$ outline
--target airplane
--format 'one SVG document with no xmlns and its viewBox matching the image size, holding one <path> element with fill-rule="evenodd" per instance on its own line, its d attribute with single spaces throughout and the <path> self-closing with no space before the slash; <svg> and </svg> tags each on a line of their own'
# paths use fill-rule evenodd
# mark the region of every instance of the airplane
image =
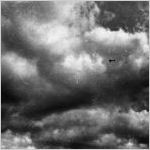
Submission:
<svg viewBox="0 0 150 150">
<path fill-rule="evenodd" d="M 111 62 L 115 62 L 117 60 L 113 59 L 109 59 L 110 64 Z"/>
</svg>

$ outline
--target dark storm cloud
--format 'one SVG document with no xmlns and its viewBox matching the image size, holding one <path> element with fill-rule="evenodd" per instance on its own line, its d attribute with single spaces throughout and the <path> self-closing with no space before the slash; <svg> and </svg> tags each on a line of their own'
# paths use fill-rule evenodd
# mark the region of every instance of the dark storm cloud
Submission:
<svg viewBox="0 0 150 150">
<path fill-rule="evenodd" d="M 2 131 L 9 129 L 15 132 L 22 133 L 30 132 L 32 140 L 38 147 L 43 146 L 54 146 L 73 147 L 79 144 L 79 148 L 95 147 L 102 148 L 106 147 L 108 141 L 120 141 L 119 143 L 110 145 L 111 148 L 121 146 L 128 147 L 129 140 L 131 138 L 132 147 L 140 147 L 139 142 L 147 144 L 148 135 L 143 130 L 143 125 L 140 130 L 138 127 L 130 125 L 130 117 L 128 113 L 132 116 L 139 112 L 129 112 L 133 108 L 143 114 L 143 110 L 148 109 L 147 105 L 148 101 L 148 91 L 148 63 L 149 60 L 148 55 L 149 49 L 147 37 L 145 33 L 140 33 L 130 34 L 122 30 L 116 31 L 112 31 L 96 25 L 96 17 L 100 10 L 94 2 L 58 2 L 3 2 L 2 5 L 2 90 Z M 106 109 L 113 109 L 109 107 L 121 108 L 122 111 L 128 110 L 127 114 L 119 116 L 118 113 L 113 113 L 112 121 L 110 118 L 103 124 L 107 126 L 101 129 L 101 125 L 95 121 L 99 118 L 90 120 L 87 110 L 82 112 L 82 107 L 89 107 L 92 106 L 100 106 Z M 46 134 L 47 131 L 54 132 L 56 125 L 62 125 L 62 127 L 58 127 L 58 133 L 61 137 L 64 133 L 64 141 L 61 139 Z M 72 120 L 75 125 L 75 133 L 67 128 L 72 128 L 69 120 L 75 114 L 80 115 L 79 122 Z M 44 122 L 43 127 L 34 125 L 34 121 L 41 120 L 41 124 L 46 116 L 49 116 L 51 123 Z M 71 110 L 77 108 L 81 108 L 81 111 L 78 112 Z M 100 141 L 95 141 L 101 132 Z M 125 127 L 127 134 L 121 132 Z M 106 117 L 109 112 L 105 111 L 103 112 Z M 114 125 L 108 125 L 114 120 Z M 68 113 L 61 113 L 70 109 Z M 62 124 L 58 124 L 63 117 Z M 44 140 L 37 138 L 38 136 L 41 136 Z M 86 142 L 79 143 L 79 139 Z M 54 115 L 53 119 L 53 113 L 57 113 L 60 115 Z M 137 120 L 137 126 L 141 126 Z M 79 134 L 77 130 L 83 130 Z M 72 138 L 69 134 L 75 134 Z M 108 61 L 113 58 L 115 61 Z M 71 115 L 65 119 L 68 114 Z M 135 143 L 132 139 L 135 138 Z M 118 122 L 122 123 L 120 126 Z M 146 122 L 146 129 L 148 123 Z"/>
<path fill-rule="evenodd" d="M 70 111 L 60 114 L 54 114 L 43 119 L 43 120 L 35 122 L 35 126 L 41 127 L 41 132 L 37 132 L 39 133 L 32 136 L 33 140 L 39 148 L 49 148 L 62 146 L 65 148 L 87 148 L 85 147 L 92 148 L 118 148 L 122 146 L 122 145 L 127 146 L 128 141 L 131 141 L 131 148 L 141 148 L 135 143 L 144 144 L 147 148 L 148 142 L 148 111 L 136 112 L 132 110 L 126 113 L 117 111 L 119 110 L 111 112 L 105 109 L 98 108 L 98 109 L 95 108 L 91 109 L 78 109 Z M 141 120 L 138 120 L 140 116 Z M 140 139 L 145 139 L 143 141 Z M 145 130 L 143 133 L 143 129 Z"/>
<path fill-rule="evenodd" d="M 120 112 L 119 110 L 111 111 L 107 109 L 103 108 L 91 108 L 87 109 L 78 109 L 69 111 L 59 114 L 54 114 L 46 117 L 41 120 L 37 121 L 33 121 L 28 131 L 32 135 L 27 138 L 31 138 L 34 145 L 38 148 L 88 148 L 144 148 L 148 147 L 148 122 L 148 112 L 144 110 L 140 112 L 136 112 L 133 110 L 126 112 Z M 21 118 L 18 118 L 18 126 L 16 122 L 14 122 L 16 116 L 13 117 L 11 125 L 15 127 L 19 126 L 23 129 Z M 4 133 L 7 137 L 8 131 Z M 25 123 L 24 124 L 25 127 Z"/>
</svg>

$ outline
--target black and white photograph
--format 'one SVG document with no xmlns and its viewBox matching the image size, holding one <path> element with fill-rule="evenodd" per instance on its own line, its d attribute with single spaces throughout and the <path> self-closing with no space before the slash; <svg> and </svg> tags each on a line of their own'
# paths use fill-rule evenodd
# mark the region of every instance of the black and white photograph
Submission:
<svg viewBox="0 0 150 150">
<path fill-rule="evenodd" d="M 104 149 L 149 149 L 149 1 L 78 1 L 74 0 L 54 1 L 44 1 L 1 1 L 1 149 Z"/>
</svg>

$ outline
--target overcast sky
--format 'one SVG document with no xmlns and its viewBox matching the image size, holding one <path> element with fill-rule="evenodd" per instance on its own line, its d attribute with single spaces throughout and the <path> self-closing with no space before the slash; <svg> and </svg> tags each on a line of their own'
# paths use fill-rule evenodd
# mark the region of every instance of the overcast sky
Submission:
<svg viewBox="0 0 150 150">
<path fill-rule="evenodd" d="M 97 16 L 102 12 L 95 2 L 21 2 L 2 2 L 2 14 L 1 19 L 2 38 L 1 45 L 2 89 L 2 103 L 1 107 L 2 113 L 2 148 L 31 148 L 35 149 L 40 148 L 117 148 L 148 148 L 149 138 L 148 102 L 149 88 L 149 48 L 147 35 L 143 32 L 138 32 L 132 33 L 126 32 L 122 29 L 115 31 L 103 27 L 97 24 Z"/>
</svg>

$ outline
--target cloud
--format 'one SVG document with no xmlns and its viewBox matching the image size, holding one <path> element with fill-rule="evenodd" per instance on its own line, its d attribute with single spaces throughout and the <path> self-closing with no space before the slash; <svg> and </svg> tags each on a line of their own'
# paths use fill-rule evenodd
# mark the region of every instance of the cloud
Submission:
<svg viewBox="0 0 150 150">
<path fill-rule="evenodd" d="M 14 74 L 19 78 L 29 78 L 33 76 L 36 76 L 37 74 L 37 69 L 35 64 L 31 62 L 31 63 L 27 60 L 24 58 L 18 56 L 14 53 L 9 53 L 2 56 L 2 63 L 4 64 L 1 64 L 6 66 L 3 68 L 8 68 L 8 70 Z"/>
<path fill-rule="evenodd" d="M 96 147 L 100 148 L 125 147 L 129 148 L 142 147 L 147 147 L 148 131 L 148 90 L 149 72 L 148 68 L 149 64 L 149 51 L 148 38 L 144 32 L 134 33 L 129 33 L 122 30 L 114 31 L 100 26 L 96 23 L 97 15 L 101 12 L 97 4 L 92 2 L 21 2 L 3 2 L 2 5 L 2 113 L 2 122 L 3 132 L 7 133 L 7 129 L 20 133 L 30 132 L 31 138 L 36 145 L 34 146 L 40 148 L 75 147 L 79 144 L 79 148 Z"/>
<path fill-rule="evenodd" d="M 149 131 L 148 122 L 148 111 L 136 112 L 132 110 L 128 112 L 119 112 L 119 110 L 113 111 L 112 112 L 106 109 L 102 108 L 91 108 L 89 109 L 78 109 L 65 112 L 61 114 L 54 114 L 45 118 L 40 121 L 35 121 L 34 125 L 42 129 L 41 131 L 33 136 L 33 140 L 39 147 L 44 147 L 51 148 L 51 146 L 58 146 L 62 145 L 65 148 L 69 147 L 72 148 L 81 148 L 92 147 L 96 146 L 98 148 L 118 148 L 122 146 L 127 147 L 136 148 L 134 147 L 140 148 L 140 145 L 135 144 L 138 143 L 147 147 L 149 142 L 145 139 L 148 138 L 148 129 Z M 141 141 L 142 138 L 146 140 Z M 145 132 L 142 131 L 145 130 Z"/>
<path fill-rule="evenodd" d="M 18 135 L 13 133 L 9 130 L 4 133 L 2 135 L 1 148 L 4 149 L 35 149 L 35 147 L 34 147 L 31 139 L 29 135 L 30 134 L 22 135 Z"/>
</svg>

